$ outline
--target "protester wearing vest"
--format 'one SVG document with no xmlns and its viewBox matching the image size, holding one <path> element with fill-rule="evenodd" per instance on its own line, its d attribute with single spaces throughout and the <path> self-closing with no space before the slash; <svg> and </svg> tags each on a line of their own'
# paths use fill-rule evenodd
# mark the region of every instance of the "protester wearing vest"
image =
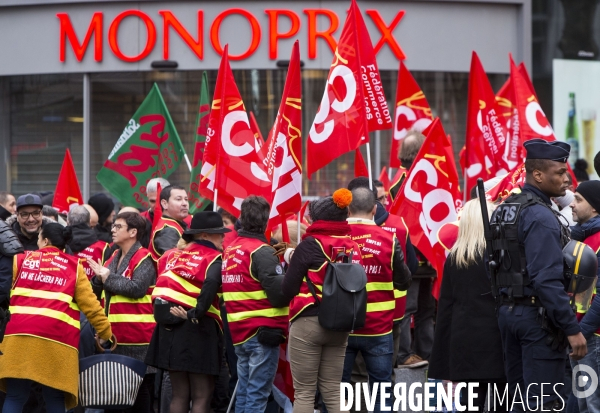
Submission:
<svg viewBox="0 0 600 413">
<path fill-rule="evenodd" d="M 242 201 L 240 219 L 241 227 L 238 231 L 238 235 L 227 248 L 223 255 L 222 287 L 230 332 L 237 357 L 238 384 L 235 409 L 236 413 L 264 412 L 277 368 L 279 356 L 279 346 L 285 338 L 288 321 L 288 300 L 281 294 L 281 283 L 283 279 L 283 270 L 273 248 L 268 244 L 264 235 L 270 211 L 270 204 L 263 197 L 251 196 Z"/>
<path fill-rule="evenodd" d="M 85 314 L 99 335 L 101 343 L 110 338 L 112 333 L 110 325 L 91 288 L 80 260 L 67 254 L 63 250 L 71 235 L 70 229 L 56 223 L 44 225 L 38 237 L 38 251 L 31 251 L 15 256 L 13 271 L 13 288 L 11 292 L 11 320 L 8 324 L 4 341 L 0 346 L 2 353 L 0 365 L 0 389 L 7 393 L 3 412 L 21 412 L 29 396 L 32 382 L 41 384 L 47 413 L 63 412 L 76 406 L 78 395 L 78 353 L 80 309 Z"/>
<path fill-rule="evenodd" d="M 109 244 L 104 241 L 99 240 L 97 234 L 90 225 L 90 213 L 84 206 L 75 206 L 69 212 L 67 216 L 67 223 L 71 228 L 72 234 L 72 238 L 68 244 L 68 248 L 71 254 L 81 259 L 88 279 L 92 278 L 94 274 L 87 261 L 98 262 L 99 259 L 102 264 L 109 258 L 110 251 Z"/>
<path fill-rule="evenodd" d="M 600 205 L 600 181 L 595 180 L 580 183 L 574 195 L 574 200 L 571 204 L 573 219 L 577 224 L 571 228 L 571 235 L 572 239 L 583 242 L 592 248 L 600 259 Z M 570 360 L 573 368 L 578 364 L 588 365 L 600 376 L 600 300 L 594 296 L 591 306 L 585 314 L 578 307 L 577 315 L 583 335 L 587 341 L 587 355 L 579 361 Z M 585 398 L 577 398 L 580 412 L 600 412 L 600 393 L 596 391 Z"/>
<path fill-rule="evenodd" d="M 153 292 L 154 312 L 157 323 L 146 358 L 147 364 L 169 371 L 173 392 L 170 408 L 170 413 L 188 413 L 191 401 L 193 413 L 209 412 L 215 379 L 219 374 L 222 351 L 222 325 L 217 294 L 221 287 L 221 268 L 222 264 L 221 251 L 224 234 L 231 231 L 224 227 L 221 216 L 215 212 L 199 212 L 194 215 L 190 228 L 183 233 L 184 239 L 191 241 L 180 253 L 174 256 L 174 262 L 168 264 L 169 269 L 159 275 L 156 286 Z"/>
<path fill-rule="evenodd" d="M 309 203 L 309 211 L 313 223 L 308 228 L 301 242 L 294 251 L 281 289 L 285 295 L 293 298 L 290 304 L 289 318 L 291 323 L 289 342 L 289 355 L 295 391 L 294 413 L 314 413 L 314 397 L 318 387 L 329 412 L 340 412 L 340 384 L 343 372 L 345 354 L 349 333 L 326 330 L 320 326 L 318 319 L 319 309 L 305 279 L 307 276 L 315 286 L 318 296 L 322 287 L 328 261 L 335 258 L 340 251 L 352 257 L 354 262 L 362 263 L 359 246 L 350 237 L 351 229 L 346 220 L 348 216 L 348 206 L 352 199 L 352 193 L 346 189 L 339 189 L 332 195 Z"/>
<path fill-rule="evenodd" d="M 119 344 L 114 353 L 120 354 L 144 361 L 150 340 L 156 324 L 153 315 L 151 296 L 156 279 L 156 270 L 148 250 L 142 247 L 139 242 L 145 229 L 145 219 L 137 213 L 126 212 L 118 214 L 112 227 L 113 243 L 119 247 L 102 267 L 99 263 L 88 262 L 95 274 L 92 280 L 92 287 L 102 302 Z M 133 408 L 137 411 L 150 411 L 155 369 L 148 367 Z"/>
<path fill-rule="evenodd" d="M 458 236 L 445 263 L 439 300 L 434 340 L 430 362 L 429 377 L 457 382 L 478 382 L 474 404 L 478 411 L 483 411 L 485 397 L 489 383 L 495 383 L 498 389 L 504 389 L 507 385 L 504 370 L 502 340 L 495 313 L 496 303 L 491 293 L 491 286 L 484 262 L 486 244 L 484 236 L 481 210 L 479 199 L 468 201 L 462 210 Z M 494 208 L 488 203 L 489 217 Z"/>
<path fill-rule="evenodd" d="M 404 261 L 404 254 L 396 236 L 377 226 L 373 220 L 376 209 L 376 200 L 373 191 L 361 187 L 353 190 L 348 219 L 351 229 L 351 236 L 361 249 L 363 266 L 367 275 L 367 312 L 365 326 L 351 333 L 348 339 L 344 364 L 343 381 L 349 383 L 356 355 L 360 352 L 365 362 L 371 389 L 374 383 L 391 383 L 393 350 L 393 339 L 392 332 L 394 315 L 396 304 L 394 293 L 394 287 L 399 290 L 406 291 L 410 285 L 411 275 Z M 381 412 L 380 397 L 375 401 L 374 412 Z"/>
<path fill-rule="evenodd" d="M 160 195 L 161 206 L 163 210 L 163 214 L 161 218 L 158 222 L 151 235 L 149 249 L 155 262 L 168 250 L 176 247 L 177 243 L 187 226 L 184 221 L 188 216 L 189 206 L 187 192 L 183 187 L 175 185 L 171 185 L 162 189 Z"/>
<path fill-rule="evenodd" d="M 413 274 L 418 270 L 419 262 L 409 236 L 407 227 L 404 221 L 401 217 L 390 214 L 378 200 L 376 204 L 376 211 L 374 217 L 374 222 L 383 229 L 388 232 L 395 235 L 399 242 L 409 270 Z M 394 294 L 396 302 L 394 314 L 393 338 L 394 344 L 394 351 L 392 361 L 393 366 L 396 367 L 396 360 L 400 345 L 402 320 L 404 319 L 406 311 L 407 290 L 402 290 L 394 289 Z M 353 374 L 354 381 L 366 381 L 368 375 L 360 354 L 356 359 Z M 350 181 L 347 188 L 352 191 L 357 188 L 369 188 L 369 179 L 366 177 L 357 177 Z M 395 371 L 392 369 L 392 381 L 395 381 Z M 373 181 L 373 185 L 377 188 L 377 181 Z"/>
</svg>

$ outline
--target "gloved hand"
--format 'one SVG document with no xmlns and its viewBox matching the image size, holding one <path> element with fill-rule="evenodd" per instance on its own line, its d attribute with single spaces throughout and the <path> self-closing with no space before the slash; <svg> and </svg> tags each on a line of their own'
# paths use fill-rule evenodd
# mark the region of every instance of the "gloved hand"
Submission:
<svg viewBox="0 0 600 413">
<path fill-rule="evenodd" d="M 272 254 L 279 257 L 283 255 L 288 248 L 290 248 L 290 244 L 289 244 L 285 242 L 280 242 L 272 246 L 275 250 L 276 251 Z"/>
</svg>

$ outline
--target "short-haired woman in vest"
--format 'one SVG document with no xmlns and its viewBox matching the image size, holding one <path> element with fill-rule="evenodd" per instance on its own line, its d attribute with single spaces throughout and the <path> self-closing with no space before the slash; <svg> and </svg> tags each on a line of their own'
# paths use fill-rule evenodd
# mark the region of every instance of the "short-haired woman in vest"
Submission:
<svg viewBox="0 0 600 413">
<path fill-rule="evenodd" d="M 342 251 L 351 256 L 354 262 L 362 260 L 359 246 L 350 238 L 351 230 L 347 222 L 348 214 L 348 206 L 352 200 L 352 193 L 346 189 L 339 189 L 331 196 L 309 203 L 309 210 L 313 223 L 307 229 L 302 241 L 294 251 L 282 285 L 283 294 L 293 298 L 290 304 L 289 316 L 291 324 L 289 335 L 289 353 L 295 393 L 294 413 L 314 413 L 314 401 L 317 385 L 329 413 L 340 412 L 340 383 L 342 378 L 346 347 L 349 333 L 326 330 L 319 323 L 318 318 L 319 310 L 305 280 L 307 276 L 315 286 L 318 296 L 323 283 L 328 261 Z"/>
<path fill-rule="evenodd" d="M 0 388 L 7 393 L 3 408 L 4 413 L 20 413 L 28 399 L 32 382 L 41 384 L 47 413 L 62 413 L 77 406 L 79 365 L 78 350 L 81 309 L 97 332 L 101 344 L 111 338 L 112 333 L 110 325 L 91 287 L 82 264 L 78 258 L 65 254 L 64 249 L 71 236 L 70 228 L 56 223 L 50 223 L 43 226 L 38 237 L 38 250 L 15 256 L 14 261 L 10 309 L 12 317 L 6 328 L 6 336 L 0 347 L 2 353 L 0 365 Z"/>
<path fill-rule="evenodd" d="M 107 261 L 104 267 L 97 263 L 88 262 L 96 275 L 92 279 L 92 287 L 103 303 L 119 345 L 113 353 L 123 355 L 144 361 L 155 324 L 152 308 L 151 295 L 156 279 L 155 265 L 148 250 L 142 247 L 139 241 L 143 236 L 146 226 L 145 219 L 140 214 L 132 212 L 124 212 L 117 215 L 111 229 L 113 243 L 119 247 Z M 134 405 L 128 412 L 151 412 L 156 369 L 148 367 Z"/>
<path fill-rule="evenodd" d="M 193 217 L 190 228 L 183 233 L 183 239 L 190 242 L 169 264 L 159 276 L 152 297 L 154 301 L 154 312 L 157 323 L 146 359 L 147 364 L 169 371 L 173 394 L 169 413 L 187 413 L 191 409 L 191 413 L 208 413 L 215 383 L 215 378 L 219 375 L 222 356 L 222 325 L 217 294 L 221 287 L 221 253 L 224 234 L 231 231 L 224 227 L 220 214 L 213 212 L 197 212 Z"/>
</svg>

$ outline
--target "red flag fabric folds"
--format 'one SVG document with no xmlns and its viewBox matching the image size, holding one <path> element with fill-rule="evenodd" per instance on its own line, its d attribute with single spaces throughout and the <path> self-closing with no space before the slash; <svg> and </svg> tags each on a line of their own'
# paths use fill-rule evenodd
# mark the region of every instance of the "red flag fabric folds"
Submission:
<svg viewBox="0 0 600 413">
<path fill-rule="evenodd" d="M 209 198 L 214 197 L 214 190 L 218 190 L 217 204 L 234 215 L 239 216 L 242 199 L 252 195 L 261 195 L 269 199 L 270 182 L 262 162 L 260 162 L 256 141 L 247 114 L 228 61 L 228 47 L 226 44 L 217 78 L 207 132 L 206 146 L 203 161 L 199 191 L 202 196 Z"/>
<path fill-rule="evenodd" d="M 55 190 L 52 206 L 54 208 L 61 214 L 67 214 L 71 207 L 84 204 L 77 178 L 74 166 L 69 150 L 67 148 Z"/>
<path fill-rule="evenodd" d="M 268 200 L 272 203 L 268 226 L 269 230 L 280 224 L 285 223 L 285 217 L 300 211 L 301 207 L 302 162 L 301 141 L 301 128 L 302 124 L 301 109 L 301 81 L 299 44 L 297 40 L 293 47 L 289 68 L 279 109 L 275 122 L 267 140 L 265 162 L 268 178 L 271 182 Z"/>
<path fill-rule="evenodd" d="M 422 131 L 430 125 L 433 119 L 430 107 L 424 94 L 414 78 L 401 60 L 398 77 L 396 96 L 396 105 L 394 123 L 394 131 L 391 144 L 389 166 L 392 168 L 400 168 L 400 162 L 398 158 L 398 154 L 401 142 L 411 128 Z"/>
<path fill-rule="evenodd" d="M 353 0 L 339 40 L 320 106 L 310 130 L 307 145 L 307 170 L 309 178 L 314 173 L 344 153 L 354 150 L 369 140 L 368 131 L 391 128 L 392 122 L 383 91 L 372 45 L 365 25 L 357 5 Z"/>
<path fill-rule="evenodd" d="M 395 199 L 389 212 L 402 217 L 407 224 L 413 245 L 430 261 L 438 273 L 433 291 L 435 296 L 438 297 L 446 254 L 444 247 L 438 241 L 438 230 L 446 223 L 456 221 L 458 208 L 462 205 L 459 184 L 458 174 L 455 166 L 451 142 L 444 131 L 440 121 L 437 117 L 430 126 L 424 132 L 426 139 L 405 179 L 403 184 Z"/>
</svg>

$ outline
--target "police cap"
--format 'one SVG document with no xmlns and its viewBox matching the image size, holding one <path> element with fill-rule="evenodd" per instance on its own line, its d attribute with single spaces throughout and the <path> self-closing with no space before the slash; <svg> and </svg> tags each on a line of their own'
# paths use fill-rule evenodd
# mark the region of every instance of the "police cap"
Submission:
<svg viewBox="0 0 600 413">
<path fill-rule="evenodd" d="M 548 142 L 542 139 L 532 139 L 524 143 L 524 146 L 527 151 L 526 159 L 543 159 L 566 163 L 570 153 L 571 146 L 565 142 L 557 141 Z"/>
</svg>

